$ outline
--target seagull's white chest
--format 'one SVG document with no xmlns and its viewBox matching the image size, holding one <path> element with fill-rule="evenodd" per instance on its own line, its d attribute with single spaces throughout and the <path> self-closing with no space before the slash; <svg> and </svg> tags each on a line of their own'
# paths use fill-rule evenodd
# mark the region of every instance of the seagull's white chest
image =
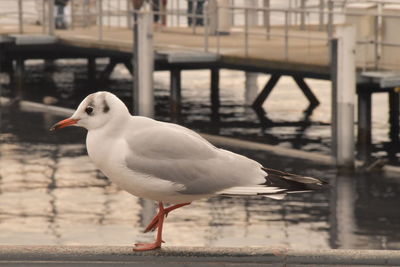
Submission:
<svg viewBox="0 0 400 267">
<path fill-rule="evenodd" d="M 127 167 L 125 159 L 127 151 L 127 146 L 123 138 L 113 138 L 101 136 L 101 132 L 91 131 L 88 134 L 86 141 L 87 149 L 89 156 L 93 162 L 105 175 L 122 189 L 136 196 L 151 199 L 158 201 L 162 201 L 174 203 L 178 203 L 185 202 L 184 196 L 178 193 L 181 187 L 171 182 L 154 177 L 147 174 L 132 170 Z"/>
</svg>

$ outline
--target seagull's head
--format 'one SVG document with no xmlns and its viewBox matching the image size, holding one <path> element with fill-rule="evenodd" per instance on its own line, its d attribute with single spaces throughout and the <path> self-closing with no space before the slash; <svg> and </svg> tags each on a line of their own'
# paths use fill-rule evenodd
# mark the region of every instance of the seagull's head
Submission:
<svg viewBox="0 0 400 267">
<path fill-rule="evenodd" d="M 110 92 L 101 91 L 88 95 L 80 104 L 72 116 L 53 125 L 50 130 L 55 130 L 70 126 L 79 126 L 90 130 L 97 129 L 121 120 L 130 115 L 128 110 L 124 103 L 120 99 Z"/>
</svg>

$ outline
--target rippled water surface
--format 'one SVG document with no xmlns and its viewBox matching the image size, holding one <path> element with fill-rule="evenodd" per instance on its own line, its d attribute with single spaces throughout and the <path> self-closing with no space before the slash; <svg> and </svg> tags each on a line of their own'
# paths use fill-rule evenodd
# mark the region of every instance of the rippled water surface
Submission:
<svg viewBox="0 0 400 267">
<path fill-rule="evenodd" d="M 265 114 L 258 114 L 251 108 L 245 106 L 244 93 L 245 75 L 241 71 L 221 70 L 220 88 L 221 106 L 217 113 L 213 113 L 210 104 L 210 71 L 203 71 L 182 71 L 182 115 L 180 119 L 180 123 L 194 129 L 215 134 L 238 137 L 255 141 L 326 154 L 330 154 L 331 86 L 329 81 L 308 79 L 306 80 L 321 103 L 317 108 L 309 110 L 308 102 L 291 77 L 282 77 L 263 106 Z M 111 81 L 92 84 L 88 84 L 87 79 L 86 62 L 82 60 L 58 60 L 56 67 L 48 69 L 39 61 L 32 60 L 28 62 L 25 84 L 28 89 L 24 93 L 24 98 L 36 101 L 42 102 L 44 96 L 55 96 L 57 105 L 75 108 L 84 97 L 93 90 L 110 90 L 125 100 L 128 106 L 132 104 L 131 95 L 132 81 L 128 70 L 122 65 L 118 65 L 111 77 Z M 400 165 L 400 147 L 398 142 L 393 142 L 389 139 L 388 102 L 387 94 L 373 94 L 373 101 L 372 128 L 373 144 L 372 157 L 377 158 L 384 158 L 389 160 L 390 164 Z M 169 104 L 169 72 L 155 72 L 156 119 L 170 121 Z M 259 74 L 258 79 L 258 84 L 261 89 L 270 76 Z M 97 71 L 102 70 L 105 66 L 106 61 L 99 60 Z M 9 95 L 7 83 L 3 87 L 3 95 Z"/>
<path fill-rule="evenodd" d="M 143 230 L 155 211 L 154 203 L 136 198 L 122 191 L 108 181 L 92 164 L 86 154 L 84 145 L 85 129 L 69 128 L 53 133 L 48 132 L 49 125 L 63 118 L 48 113 L 21 111 L 10 108 L 3 108 L 1 113 L 2 131 L 0 135 L 1 162 L 0 169 L 0 244 L 23 244 L 70 245 L 74 244 L 93 245 L 129 245 L 139 241 L 152 241 L 153 234 L 142 234 Z M 257 160 L 266 166 L 325 178 L 333 184 L 331 190 L 316 193 L 291 195 L 282 201 L 253 197 L 225 198 L 219 197 L 198 201 L 189 206 L 175 211 L 167 218 L 164 237 L 167 246 L 280 246 L 298 248 L 375 248 L 379 249 L 400 248 L 400 218 L 398 210 L 400 184 L 398 179 L 380 175 L 356 175 L 352 177 L 336 177 L 335 171 L 314 165 L 308 161 L 300 162 L 285 158 L 276 158 L 263 151 L 233 150 Z"/>
</svg>

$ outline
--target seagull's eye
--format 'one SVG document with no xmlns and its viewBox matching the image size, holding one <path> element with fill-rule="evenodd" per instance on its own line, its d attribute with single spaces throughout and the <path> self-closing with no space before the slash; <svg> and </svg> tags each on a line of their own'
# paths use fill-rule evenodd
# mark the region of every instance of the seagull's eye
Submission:
<svg viewBox="0 0 400 267">
<path fill-rule="evenodd" d="M 85 112 L 89 115 L 91 115 L 93 111 L 93 107 L 89 106 L 87 108 L 86 106 Z"/>
</svg>

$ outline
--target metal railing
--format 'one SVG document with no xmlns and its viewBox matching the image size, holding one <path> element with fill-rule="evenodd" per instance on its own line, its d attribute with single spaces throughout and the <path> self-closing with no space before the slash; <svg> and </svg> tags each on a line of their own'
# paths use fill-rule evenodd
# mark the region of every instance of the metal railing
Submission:
<svg viewBox="0 0 400 267">
<path fill-rule="evenodd" d="M 400 28 L 400 14 L 387 14 L 383 12 L 386 5 L 398 3 L 397 1 L 389 0 L 354 1 L 346 0 L 335 1 L 331 0 L 298 1 L 286 0 L 287 6 L 282 6 L 282 1 L 256 0 L 252 6 L 243 5 L 245 0 L 231 0 L 230 5 L 222 7 L 217 5 L 215 0 L 208 0 L 200 11 L 196 10 L 201 0 L 192 0 L 193 9 L 188 10 L 188 0 L 169 0 L 164 8 L 162 0 L 153 0 L 153 14 L 158 17 L 158 31 L 165 31 L 172 32 L 184 28 L 191 29 L 191 33 L 195 35 L 202 35 L 204 39 L 203 51 L 221 53 L 224 47 L 221 39 L 225 37 L 219 28 L 218 15 L 224 12 L 228 15 L 233 30 L 231 34 L 243 34 L 243 56 L 251 56 L 251 47 L 252 39 L 263 37 L 266 41 L 281 38 L 284 49 L 283 60 L 290 60 L 290 44 L 295 39 L 302 39 L 306 41 L 321 41 L 328 45 L 334 34 L 334 26 L 355 18 L 373 20 L 373 26 L 369 25 L 370 34 L 357 39 L 358 51 L 366 54 L 359 56 L 358 63 L 365 69 L 376 69 L 386 66 L 381 56 L 389 47 L 400 50 L 400 41 L 387 41 L 384 37 L 383 28 L 387 19 L 398 19 Z M 36 15 L 42 27 L 42 33 L 55 35 L 55 18 L 61 15 L 63 20 L 68 20 L 70 29 L 90 27 L 97 27 L 97 37 L 100 42 L 105 39 L 105 29 L 110 27 L 131 28 L 133 8 L 129 0 L 69 0 L 69 14 L 57 15 L 53 0 L 2 0 L 0 5 L 6 2 L 16 4 L 16 10 L 0 11 L 0 19 L 7 16 L 14 18 L 14 24 L 17 32 L 24 33 L 26 25 L 35 21 L 33 12 L 29 9 L 33 6 L 41 6 L 42 11 L 40 16 Z M 348 7 L 355 3 L 369 3 L 376 6 L 371 10 L 356 12 Z M 211 47 L 210 38 L 216 39 L 215 46 Z M 257 16 L 256 20 L 250 23 L 251 16 Z M 400 69 L 400 63 L 393 68 Z M 311 34 L 302 34 L 303 31 Z M 313 34 L 318 32 L 322 34 Z"/>
</svg>

